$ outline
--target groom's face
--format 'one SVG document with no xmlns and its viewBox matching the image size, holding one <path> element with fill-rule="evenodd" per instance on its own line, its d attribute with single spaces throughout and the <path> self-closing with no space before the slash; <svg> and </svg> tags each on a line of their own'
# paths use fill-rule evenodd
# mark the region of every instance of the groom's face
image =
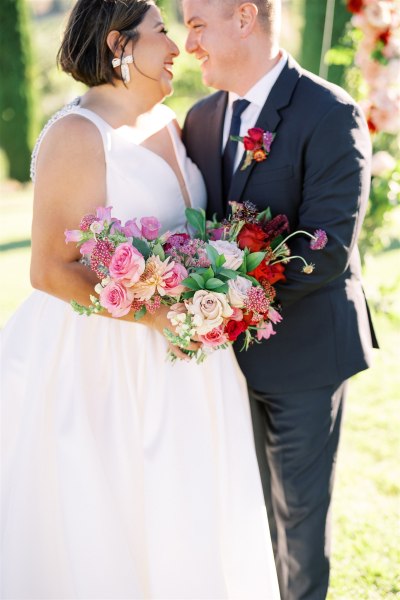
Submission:
<svg viewBox="0 0 400 600">
<path fill-rule="evenodd" d="M 185 23 L 188 29 L 186 45 L 186 50 L 200 61 L 203 80 L 206 85 L 217 89 L 230 90 L 234 87 L 233 83 L 237 74 L 239 51 L 239 40 L 238 33 L 240 28 L 234 3 L 226 2 L 224 6 L 220 0 L 183 0 L 182 4 Z"/>
</svg>

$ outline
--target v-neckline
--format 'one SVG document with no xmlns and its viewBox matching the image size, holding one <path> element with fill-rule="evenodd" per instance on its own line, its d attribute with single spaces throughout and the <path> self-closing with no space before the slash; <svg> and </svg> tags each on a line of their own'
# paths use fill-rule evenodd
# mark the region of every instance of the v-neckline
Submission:
<svg viewBox="0 0 400 600">
<path fill-rule="evenodd" d="M 187 180 L 183 166 L 180 161 L 176 146 L 175 140 L 173 134 L 170 130 L 171 121 L 164 126 L 167 129 L 172 146 L 173 151 L 176 159 L 177 166 L 181 175 L 184 186 L 184 190 L 182 187 L 177 174 L 174 169 L 165 158 L 143 145 L 132 140 L 132 145 L 149 153 L 161 161 L 161 163 L 165 165 L 174 178 L 178 186 L 185 208 L 193 207 L 193 199 L 190 193 Z M 92 114 L 104 124 L 106 128 L 116 134 L 124 128 L 130 127 L 128 126 L 123 126 L 117 129 L 113 127 L 102 117 L 92 110 L 80 106 L 80 102 L 76 106 L 77 111 L 85 111 Z"/>
</svg>

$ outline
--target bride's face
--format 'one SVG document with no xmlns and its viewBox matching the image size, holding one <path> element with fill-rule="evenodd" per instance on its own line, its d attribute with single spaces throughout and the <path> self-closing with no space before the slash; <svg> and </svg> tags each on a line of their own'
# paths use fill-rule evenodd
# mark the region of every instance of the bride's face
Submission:
<svg viewBox="0 0 400 600">
<path fill-rule="evenodd" d="M 177 46 L 168 36 L 167 31 L 159 10 L 156 6 L 152 5 L 147 12 L 142 22 L 138 28 L 140 36 L 137 42 L 133 44 L 132 51 L 134 62 L 130 67 L 132 79 L 132 88 L 137 87 L 158 90 L 160 93 L 161 99 L 171 94 L 173 89 L 172 84 L 173 75 L 172 68 L 174 58 L 179 55 L 179 50 Z"/>
</svg>

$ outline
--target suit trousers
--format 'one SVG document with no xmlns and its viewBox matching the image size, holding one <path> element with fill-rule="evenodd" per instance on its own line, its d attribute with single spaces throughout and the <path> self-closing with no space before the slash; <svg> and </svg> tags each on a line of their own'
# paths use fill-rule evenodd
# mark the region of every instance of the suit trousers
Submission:
<svg viewBox="0 0 400 600">
<path fill-rule="evenodd" d="M 282 600 L 324 600 L 327 594 L 329 579 L 330 537 L 330 509 L 341 420 L 347 385 L 346 381 L 325 387 L 292 393 L 270 394 L 249 389 L 256 449 L 267 510 Z"/>
</svg>

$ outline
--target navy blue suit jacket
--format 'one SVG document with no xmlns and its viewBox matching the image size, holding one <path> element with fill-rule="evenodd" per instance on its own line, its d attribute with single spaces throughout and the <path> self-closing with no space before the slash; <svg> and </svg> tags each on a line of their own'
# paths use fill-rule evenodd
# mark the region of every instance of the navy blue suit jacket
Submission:
<svg viewBox="0 0 400 600">
<path fill-rule="evenodd" d="M 305 71 L 289 56 L 288 62 L 274 85 L 255 125 L 276 133 L 268 160 L 253 164 L 243 171 L 238 168 L 233 177 L 228 200 L 242 201 L 250 200 L 261 209 L 270 206 L 273 215 L 284 213 L 289 219 L 291 230 L 300 229 L 312 231 L 320 227 L 328 233 L 328 243 L 325 249 L 317 252 L 310 249 L 308 238 L 298 236 L 290 242 L 292 254 L 299 254 L 316 265 L 312 275 L 302 274 L 300 261 L 292 261 L 286 268 L 287 283 L 275 284 L 282 307 L 283 322 L 276 326 L 277 334 L 261 344 L 255 344 L 246 352 L 240 352 L 236 343 L 238 361 L 250 385 L 260 392 L 286 392 L 310 389 L 338 382 L 368 367 L 372 348 L 376 343 L 361 283 L 361 267 L 357 241 L 369 197 L 371 144 L 367 125 L 358 107 L 345 91 Z M 223 217 L 227 210 L 222 193 L 221 156 L 222 136 L 227 93 L 218 92 L 199 101 L 188 113 L 184 127 L 183 137 L 189 155 L 203 173 L 208 193 L 208 214 Z"/>
</svg>

